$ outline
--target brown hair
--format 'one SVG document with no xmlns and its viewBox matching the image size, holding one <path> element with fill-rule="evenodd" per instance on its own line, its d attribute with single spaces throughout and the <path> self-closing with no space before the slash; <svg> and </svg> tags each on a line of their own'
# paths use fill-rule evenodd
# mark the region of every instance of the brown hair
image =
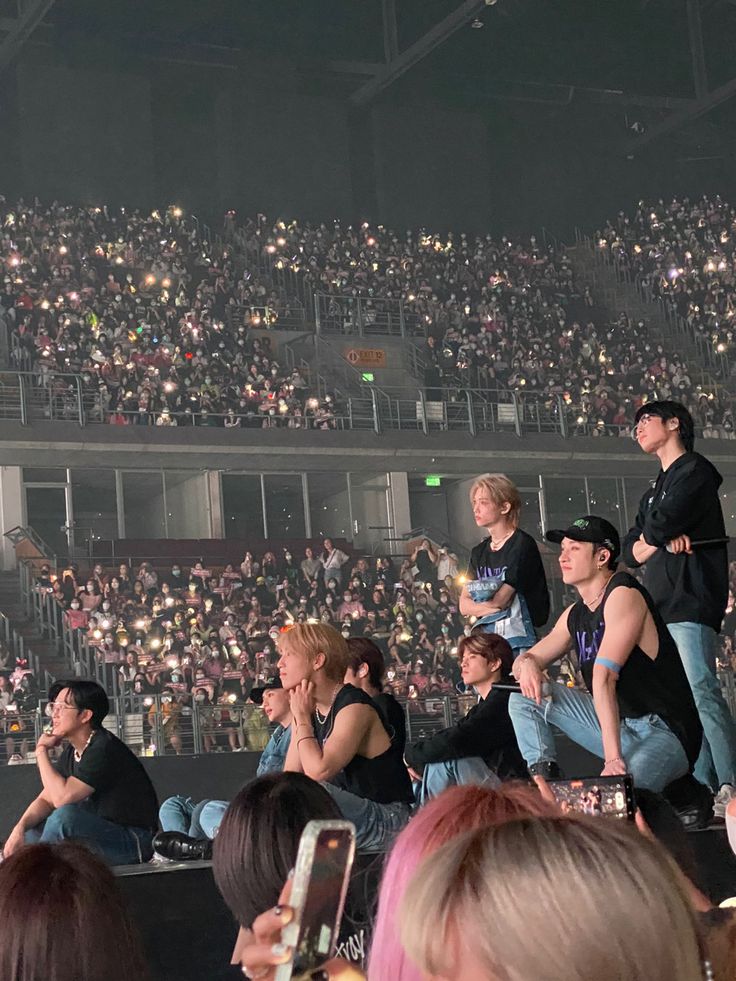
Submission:
<svg viewBox="0 0 736 981">
<path fill-rule="evenodd" d="M 461 638 L 458 644 L 457 655 L 458 662 L 462 661 L 464 653 L 476 654 L 483 657 L 489 663 L 497 659 L 501 660 L 501 670 L 504 677 L 511 675 L 514 658 L 513 650 L 506 639 L 499 635 L 476 630 L 468 636 Z"/>
<path fill-rule="evenodd" d="M 0 980 L 5 981 L 97 981 L 126 981 L 149 978 L 138 939 L 111 870 L 102 861 L 80 845 L 66 841 L 56 845 L 38 844 L 23 847 L 0 865 L 0 921 L 3 938 L 0 944 Z"/>
<path fill-rule="evenodd" d="M 518 526 L 521 510 L 521 498 L 517 487 L 505 474 L 493 473 L 487 473 L 476 477 L 470 489 L 469 495 L 471 506 L 478 490 L 483 489 L 488 493 L 492 501 L 499 507 L 507 502 L 510 506 L 508 517 L 514 526 Z"/>
<path fill-rule="evenodd" d="M 348 652 L 348 666 L 356 673 L 362 664 L 366 664 L 369 672 L 368 676 L 370 685 L 380 691 L 382 687 L 382 681 L 385 668 L 385 661 L 382 652 L 374 642 L 366 637 L 354 637 L 347 640 Z"/>
<path fill-rule="evenodd" d="M 301 773 L 285 772 L 263 775 L 242 788 L 227 808 L 213 845 L 213 873 L 217 887 L 236 921 L 248 929 L 259 914 L 275 905 L 291 868 L 295 865 L 301 834 L 309 820 L 336 820 L 342 816 L 329 793 L 318 783 Z"/>
<path fill-rule="evenodd" d="M 323 654 L 325 659 L 324 668 L 325 676 L 333 682 L 342 682 L 348 665 L 349 653 L 345 638 L 332 625 L 321 624 L 297 624 L 279 637 L 278 644 L 281 649 L 292 649 L 306 655 L 310 660 L 314 660 L 319 653 Z"/>
</svg>

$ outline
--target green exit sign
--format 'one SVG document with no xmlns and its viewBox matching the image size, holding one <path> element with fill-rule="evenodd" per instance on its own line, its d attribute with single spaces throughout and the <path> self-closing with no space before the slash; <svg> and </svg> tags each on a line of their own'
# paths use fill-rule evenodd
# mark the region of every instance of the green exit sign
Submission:
<svg viewBox="0 0 736 981">
<path fill-rule="evenodd" d="M 363 372 L 361 376 L 363 381 L 369 383 L 373 383 L 375 379 L 374 373 L 370 372 Z"/>
<path fill-rule="evenodd" d="M 438 475 L 427 475 L 425 478 L 425 486 L 430 487 L 437 487 L 441 486 L 441 477 Z"/>
</svg>

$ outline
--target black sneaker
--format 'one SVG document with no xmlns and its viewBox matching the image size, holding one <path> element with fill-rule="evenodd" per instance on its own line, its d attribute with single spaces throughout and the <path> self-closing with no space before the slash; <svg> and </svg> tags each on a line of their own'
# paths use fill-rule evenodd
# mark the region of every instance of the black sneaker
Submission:
<svg viewBox="0 0 736 981">
<path fill-rule="evenodd" d="M 713 817 L 714 796 L 710 789 L 695 779 L 693 775 L 689 774 L 669 784 L 663 791 L 663 795 L 675 809 L 684 827 L 688 830 L 704 829 L 709 825 Z"/>
<path fill-rule="evenodd" d="M 528 770 L 530 777 L 540 776 L 549 781 L 564 779 L 562 772 L 556 761 L 543 760 L 529 766 Z"/>
<path fill-rule="evenodd" d="M 176 861 L 201 860 L 212 860 L 212 841 L 208 839 L 196 839 L 181 832 L 173 831 L 167 832 L 158 832 L 153 839 L 153 846 L 154 852 L 164 858 Z"/>
</svg>

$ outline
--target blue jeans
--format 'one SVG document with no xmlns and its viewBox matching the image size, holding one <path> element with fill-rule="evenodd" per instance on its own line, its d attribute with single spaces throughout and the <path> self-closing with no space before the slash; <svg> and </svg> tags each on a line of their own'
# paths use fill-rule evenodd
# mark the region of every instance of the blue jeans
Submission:
<svg viewBox="0 0 736 981">
<path fill-rule="evenodd" d="M 556 762 L 557 758 L 553 726 L 557 727 L 573 741 L 595 755 L 603 758 L 602 735 L 592 696 L 586 691 L 553 684 L 550 687 L 551 698 L 543 700 L 541 705 L 517 693 L 510 695 L 509 711 L 522 755 L 529 766 L 543 761 Z M 681 742 L 658 715 L 621 720 L 620 736 L 622 756 L 636 786 L 659 792 L 674 780 L 688 773 L 691 767 Z"/>
<path fill-rule="evenodd" d="M 722 693 L 716 672 L 716 632 L 708 626 L 692 622 L 668 623 L 668 629 L 676 644 L 693 694 L 704 732 L 702 748 L 694 769 L 694 776 L 716 792 L 722 784 L 736 785 L 736 727 Z"/>
<path fill-rule="evenodd" d="M 415 794 L 418 804 L 422 805 L 451 786 L 472 784 L 493 787 L 499 786 L 501 782 L 499 778 L 480 757 L 468 757 L 441 762 L 424 764 L 421 783 L 414 783 Z"/>
<path fill-rule="evenodd" d="M 56 808 L 45 821 L 35 828 L 29 829 L 25 834 L 25 843 L 56 843 L 66 840 L 78 841 L 113 865 L 135 864 L 149 861 L 153 854 L 152 844 L 153 832 L 149 829 L 119 825 L 99 817 L 83 805 L 71 803 Z"/>
<path fill-rule="evenodd" d="M 400 802 L 384 804 L 363 798 L 328 783 L 322 783 L 336 802 L 345 820 L 351 821 L 356 826 L 356 848 L 368 851 L 386 851 L 392 843 L 394 838 L 402 829 L 411 815 L 411 806 Z"/>
<path fill-rule="evenodd" d="M 213 840 L 216 835 L 229 802 L 205 800 L 196 804 L 192 799 L 181 796 L 175 796 L 163 801 L 159 811 L 159 820 L 164 831 L 178 831 L 198 840 L 208 839 Z"/>
</svg>

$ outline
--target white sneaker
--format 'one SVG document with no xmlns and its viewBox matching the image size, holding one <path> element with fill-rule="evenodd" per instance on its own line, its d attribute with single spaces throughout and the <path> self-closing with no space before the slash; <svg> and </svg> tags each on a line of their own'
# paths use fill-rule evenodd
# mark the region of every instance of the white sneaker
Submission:
<svg viewBox="0 0 736 981">
<path fill-rule="evenodd" d="M 736 798 L 736 788 L 730 784 L 723 784 L 720 788 L 714 799 L 713 809 L 715 817 L 725 821 L 726 812 L 726 808 L 730 802 Z"/>
</svg>

